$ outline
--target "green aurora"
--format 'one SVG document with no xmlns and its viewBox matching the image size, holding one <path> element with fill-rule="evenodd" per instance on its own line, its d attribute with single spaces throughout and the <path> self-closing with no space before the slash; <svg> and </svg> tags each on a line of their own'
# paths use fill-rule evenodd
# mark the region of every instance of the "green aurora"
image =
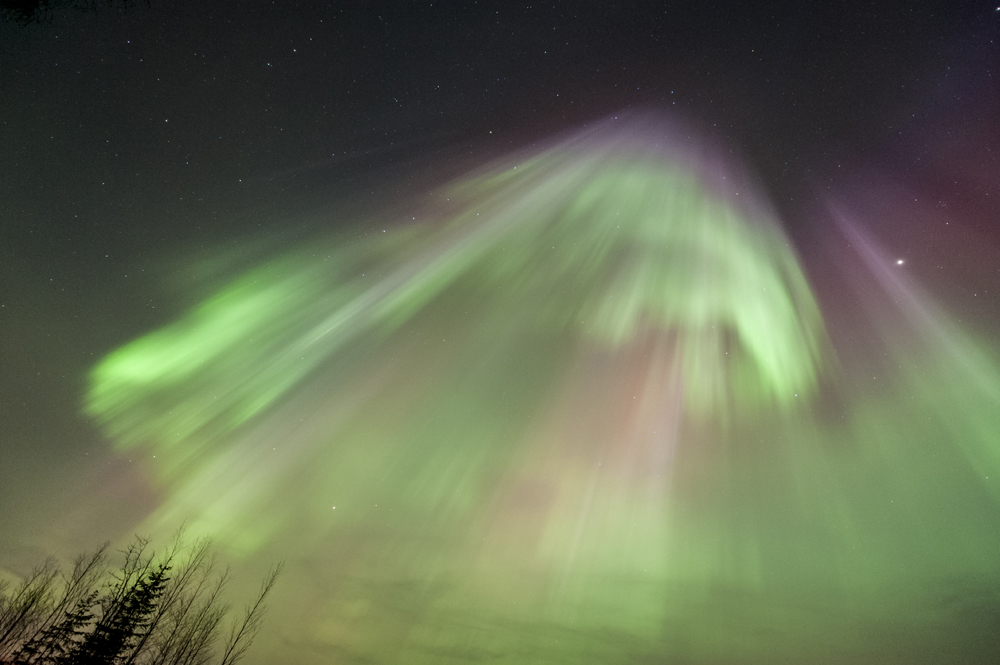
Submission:
<svg viewBox="0 0 1000 665">
<path fill-rule="evenodd" d="M 494 163 L 427 196 L 417 220 L 390 224 L 364 239 L 320 239 L 245 273 L 173 323 L 113 351 L 94 368 L 84 407 L 120 451 L 141 455 L 161 501 L 143 527 L 158 532 L 184 522 L 241 557 L 280 556 L 290 561 L 284 603 L 272 618 L 276 637 L 263 648 L 275 663 L 854 663 L 919 662 L 928 648 L 975 663 L 998 613 L 1000 542 L 996 516 L 983 516 L 983 496 L 995 511 L 1000 477 L 1000 383 L 994 346 L 964 330 L 910 281 L 855 226 L 845 226 L 870 277 L 897 309 L 871 313 L 893 371 L 867 383 L 842 367 L 791 243 L 765 204 L 722 161 L 634 125 L 624 129 L 602 126 L 521 158 Z M 971 618 L 945 600 L 971 585 L 984 609 Z"/>
</svg>

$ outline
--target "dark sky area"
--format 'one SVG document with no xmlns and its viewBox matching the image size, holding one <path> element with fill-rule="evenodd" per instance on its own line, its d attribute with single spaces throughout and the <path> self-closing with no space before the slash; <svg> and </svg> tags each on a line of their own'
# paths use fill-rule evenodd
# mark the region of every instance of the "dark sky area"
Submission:
<svg viewBox="0 0 1000 665">
<path fill-rule="evenodd" d="M 914 327 L 956 340 L 927 303 L 931 295 L 996 354 L 1000 318 L 1000 7 L 987 2 L 461 2 L 449 0 L 377 2 L 56 2 L 26 16 L 7 1 L 0 24 L 0 570 L 18 572 L 53 549 L 63 552 L 131 534 L 175 490 L 148 489 L 91 418 L 80 415 L 89 370 L 107 353 L 181 316 L 232 278 L 287 249 L 330 232 L 362 238 L 383 228 L 378 210 L 393 215 L 434 188 L 504 155 L 530 152 L 550 139 L 622 114 L 651 113 L 670 119 L 747 171 L 801 256 L 845 368 L 887 354 L 854 343 L 881 325 L 854 307 L 880 287 L 871 302 L 911 302 Z M 851 297 L 841 296 L 868 255 L 845 260 L 844 243 L 829 241 L 833 201 L 849 200 L 856 225 L 902 258 L 924 290 L 907 301 L 894 278 L 876 276 Z M 334 653 L 314 632 L 307 662 L 424 662 L 404 645 L 395 653 L 356 645 Z M 93 499 L 99 527 L 66 524 L 64 516 L 83 494 Z M 653 662 L 658 646 L 605 652 L 606 662 Z M 968 622 L 976 662 L 989 662 L 979 618 Z M 991 621 L 1000 615 L 1000 585 L 980 604 Z M 988 406 L 974 428 L 991 442 Z M 989 568 L 979 541 L 970 569 Z M 948 348 L 973 366 L 982 366 L 956 342 Z M 998 386 L 992 371 L 981 368 L 977 385 Z M 708 655 L 675 662 L 722 663 Z M 942 484 L 963 485 L 958 471 Z M 769 662 L 760 655 L 730 662 Z"/>
<path fill-rule="evenodd" d="M 480 160 L 622 110 L 649 107 L 678 114 L 748 162 L 793 230 L 816 191 L 853 166 L 899 158 L 893 168 L 918 172 L 921 157 L 949 148 L 963 153 L 995 139 L 988 120 L 996 109 L 997 10 L 986 3 L 493 3 L 163 3 L 96 4 L 55 3 L 26 25 L 8 21 L 2 25 L 2 89 L 4 261 L 59 275 L 70 289 L 100 282 L 130 292 L 110 276 L 130 267 L 135 278 L 153 253 L 176 242 L 184 246 L 245 236 L 246 228 L 269 222 L 248 217 L 262 202 L 286 208 L 319 193 L 364 191 L 363 176 L 388 164 L 405 174 L 408 162 L 444 153 L 444 164 L 469 154 Z"/>
</svg>

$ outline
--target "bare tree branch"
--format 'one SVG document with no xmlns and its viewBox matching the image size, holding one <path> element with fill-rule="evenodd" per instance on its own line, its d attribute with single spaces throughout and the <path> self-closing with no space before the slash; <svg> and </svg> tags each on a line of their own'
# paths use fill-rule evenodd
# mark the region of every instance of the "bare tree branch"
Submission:
<svg viewBox="0 0 1000 665">
<path fill-rule="evenodd" d="M 262 583 L 260 590 L 256 599 L 252 604 L 247 606 L 244 620 L 238 627 L 234 625 L 231 631 L 220 665 L 233 665 L 243 657 L 260 629 L 266 608 L 264 601 L 276 583 L 283 567 L 283 563 L 279 563 L 270 570 L 268 575 Z"/>
</svg>

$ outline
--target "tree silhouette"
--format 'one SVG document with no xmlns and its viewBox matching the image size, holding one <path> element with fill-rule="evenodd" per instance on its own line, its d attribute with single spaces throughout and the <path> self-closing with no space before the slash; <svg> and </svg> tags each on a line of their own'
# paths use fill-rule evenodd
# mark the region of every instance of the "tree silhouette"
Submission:
<svg viewBox="0 0 1000 665">
<path fill-rule="evenodd" d="M 161 556 L 149 550 L 149 539 L 137 536 L 122 552 L 124 563 L 112 572 L 109 567 L 106 545 L 93 554 L 77 557 L 71 572 L 64 574 L 54 560 L 47 560 L 14 588 L 0 584 L 0 662 L 15 665 L 181 665 L 206 664 L 214 660 L 221 665 L 232 665 L 243 657 L 260 629 L 266 607 L 265 601 L 275 584 L 282 566 L 274 566 L 263 582 L 254 602 L 248 605 L 242 621 L 234 622 L 218 656 L 215 647 L 229 607 L 222 603 L 222 593 L 230 574 L 228 568 L 219 571 L 209 540 L 202 540 L 189 547 L 179 533 Z"/>
</svg>

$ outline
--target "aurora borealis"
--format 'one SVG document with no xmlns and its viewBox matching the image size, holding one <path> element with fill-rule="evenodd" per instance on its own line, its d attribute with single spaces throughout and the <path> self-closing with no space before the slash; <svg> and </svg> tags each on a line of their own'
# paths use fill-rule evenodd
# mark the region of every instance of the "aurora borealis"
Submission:
<svg viewBox="0 0 1000 665">
<path fill-rule="evenodd" d="M 485 355 L 488 348 L 532 339 L 561 338 L 560 346 L 586 344 L 611 352 L 647 343 L 666 358 L 686 411 L 724 419 L 731 405 L 788 404 L 802 391 L 804 399 L 816 386 L 823 331 L 816 304 L 779 228 L 764 209 L 754 210 L 751 191 L 737 204 L 738 192 L 713 192 L 696 168 L 721 168 L 722 164 L 686 165 L 675 162 L 668 149 L 642 147 L 663 132 L 615 120 L 514 165 L 492 166 L 433 195 L 439 217 L 401 227 L 365 243 L 329 241 L 325 247 L 283 257 L 233 282 L 178 322 L 113 353 L 95 369 L 87 408 L 125 448 L 143 441 L 167 448 L 191 446 L 206 430 L 227 433 L 274 403 L 316 368 L 361 336 L 390 336 L 439 303 L 450 313 L 460 306 L 477 308 L 476 321 L 498 337 L 477 339 L 472 355 Z"/>
<path fill-rule="evenodd" d="M 283 542 L 326 563 L 311 573 L 324 592 L 315 617 L 297 627 L 315 641 L 376 661 L 437 663 L 444 653 L 518 654 L 518 662 L 601 662 L 622 657 L 676 658 L 684 662 L 788 662 L 856 657 L 874 648 L 860 627 L 888 614 L 899 639 L 919 644 L 934 588 L 909 588 L 914 574 L 943 586 L 959 573 L 991 575 L 998 534 L 960 517 L 927 532 L 921 516 L 944 498 L 933 481 L 943 473 L 967 475 L 963 493 L 997 495 L 989 476 L 1000 471 L 995 419 L 1000 393 L 995 354 L 944 313 L 862 232 L 843 220 L 841 230 L 867 274 L 852 276 L 894 303 L 895 311 L 882 311 L 869 293 L 872 322 L 893 362 L 875 389 L 840 366 L 813 294 L 781 225 L 735 167 L 705 148 L 681 144 L 665 120 L 641 116 L 614 118 L 525 156 L 489 164 L 425 196 L 418 220 L 395 222 L 366 239 L 320 238 L 243 274 L 172 323 L 115 350 L 94 367 L 84 407 L 121 451 L 144 456 L 163 498 L 144 526 L 159 533 L 184 522 L 247 558 Z"/>
<path fill-rule="evenodd" d="M 328 3 L 52 3 L 43 19 L 17 24 L 0 12 L 0 582 L 19 579 L 50 555 L 64 562 L 109 540 L 112 549 L 142 533 L 157 547 L 182 526 L 190 537 L 208 536 L 232 576 L 227 598 L 239 606 L 274 562 L 285 565 L 246 665 L 987 665 L 1000 661 L 1000 255 L 999 10 L 926 0 L 905 4 L 714 3 L 698 4 Z"/>
</svg>

